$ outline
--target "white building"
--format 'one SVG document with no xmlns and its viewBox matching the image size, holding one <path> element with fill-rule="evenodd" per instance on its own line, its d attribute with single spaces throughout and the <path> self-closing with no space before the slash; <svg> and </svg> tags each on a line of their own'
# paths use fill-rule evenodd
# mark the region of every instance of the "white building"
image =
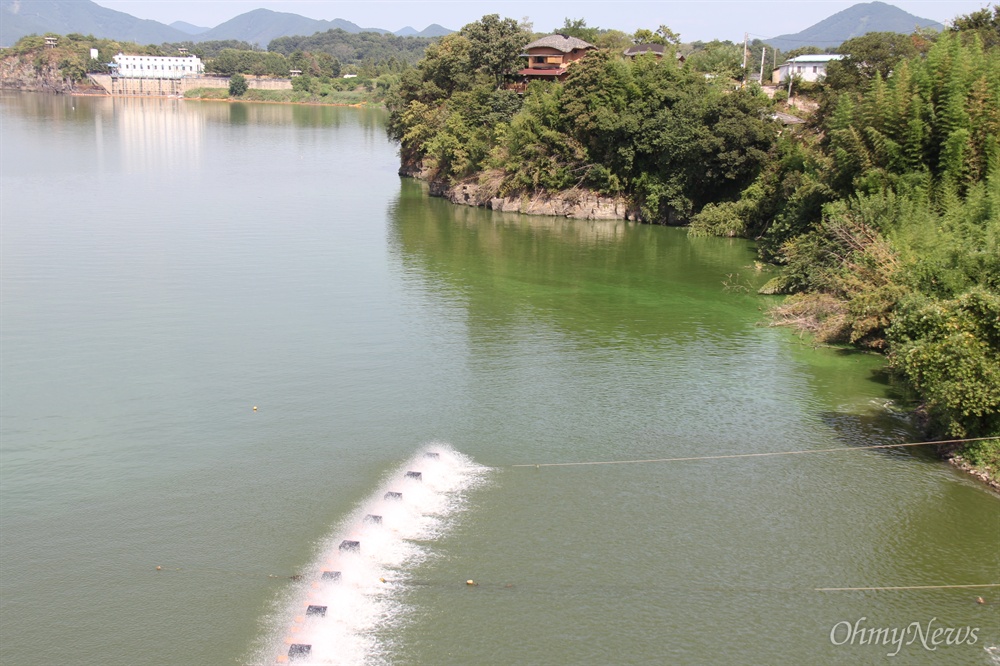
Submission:
<svg viewBox="0 0 1000 666">
<path fill-rule="evenodd" d="M 804 55 L 793 58 L 774 70 L 772 76 L 772 82 L 776 84 L 786 82 L 791 78 L 797 76 L 804 81 L 814 82 L 825 77 L 828 63 L 843 58 L 843 55 L 835 54 L 819 54 L 817 55 Z"/>
<path fill-rule="evenodd" d="M 204 73 L 204 66 L 199 57 L 193 55 L 181 57 L 169 57 L 138 55 L 126 55 L 119 53 L 112 58 L 117 66 L 117 76 L 128 78 L 178 79 L 187 76 L 196 76 Z"/>
</svg>

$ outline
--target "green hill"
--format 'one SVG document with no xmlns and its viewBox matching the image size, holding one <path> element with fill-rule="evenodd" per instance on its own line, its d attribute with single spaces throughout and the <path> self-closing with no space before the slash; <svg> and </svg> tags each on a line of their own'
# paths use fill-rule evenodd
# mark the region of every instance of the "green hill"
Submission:
<svg viewBox="0 0 1000 666">
<path fill-rule="evenodd" d="M 265 47 L 275 38 L 285 36 L 307 36 L 337 28 L 353 34 L 364 32 L 387 33 L 387 30 L 376 28 L 364 28 L 343 19 L 335 19 L 331 21 L 312 19 L 295 14 L 262 9 L 258 9 L 240 15 L 196 36 L 196 41 L 224 40 L 235 39 Z"/>
</svg>

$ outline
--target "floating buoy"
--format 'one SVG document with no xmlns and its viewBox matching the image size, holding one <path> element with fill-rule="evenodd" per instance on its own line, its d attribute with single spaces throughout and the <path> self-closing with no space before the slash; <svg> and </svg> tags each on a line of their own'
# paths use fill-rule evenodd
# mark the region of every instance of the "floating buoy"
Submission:
<svg viewBox="0 0 1000 666">
<path fill-rule="evenodd" d="M 254 412 L 257 412 L 258 410 L 258 408 L 255 404 L 252 409 L 253 409 Z"/>
<path fill-rule="evenodd" d="M 469 586 L 476 586 L 478 585 L 474 580 L 470 579 L 466 581 L 466 585 Z"/>
<path fill-rule="evenodd" d="M 976 600 L 977 604 L 984 605 L 986 604 L 986 602 L 984 598 L 980 596 Z"/>
<path fill-rule="evenodd" d="M 162 568 L 159 564 L 158 566 L 157 564 L 156 569 L 158 571 L 162 570 Z"/>
<path fill-rule="evenodd" d="M 385 578 L 384 577 L 380 577 L 379 580 L 380 582 L 385 583 L 387 582 Z"/>
<path fill-rule="evenodd" d="M 294 643 L 289 646 L 288 656 L 290 660 L 295 660 L 308 657 L 311 652 L 311 644 L 306 644 Z"/>
</svg>

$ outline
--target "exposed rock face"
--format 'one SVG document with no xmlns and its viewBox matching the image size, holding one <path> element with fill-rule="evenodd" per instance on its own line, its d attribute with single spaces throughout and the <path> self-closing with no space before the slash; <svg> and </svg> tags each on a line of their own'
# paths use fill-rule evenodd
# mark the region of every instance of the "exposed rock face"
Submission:
<svg viewBox="0 0 1000 666">
<path fill-rule="evenodd" d="M 71 79 L 63 77 L 55 64 L 45 62 L 39 59 L 36 66 L 36 57 L 32 54 L 9 56 L 0 60 L 0 88 L 37 92 L 60 93 L 70 93 L 75 91 L 76 87 Z"/>
<path fill-rule="evenodd" d="M 575 189 L 562 192 L 501 197 L 495 196 L 476 183 L 462 183 L 451 186 L 441 182 L 429 181 L 429 195 L 446 198 L 453 203 L 481 207 L 503 212 L 515 212 L 523 214 L 552 216 L 591 220 L 639 220 L 638 210 L 622 197 L 606 197 L 589 190 Z M 421 177 L 422 173 L 419 169 L 410 169 L 405 172 L 401 167 L 400 174 Z"/>
</svg>

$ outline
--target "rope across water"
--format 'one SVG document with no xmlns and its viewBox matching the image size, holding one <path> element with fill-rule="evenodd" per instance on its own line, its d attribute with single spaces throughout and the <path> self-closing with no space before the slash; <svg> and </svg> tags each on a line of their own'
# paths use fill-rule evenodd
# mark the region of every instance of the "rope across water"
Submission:
<svg viewBox="0 0 1000 666">
<path fill-rule="evenodd" d="M 715 460 L 781 456 L 823 453 L 834 453 L 881 449 L 886 449 L 964 443 L 982 441 L 998 440 L 1000 437 L 984 437 L 982 438 L 972 438 L 891 444 L 875 445 L 855 447 L 842 447 L 819 449 L 772 452 L 679 457 L 652 459 L 597 461 L 520 464 L 510 465 L 515 468 L 528 468 L 603 465 L 636 464 Z"/>
</svg>

